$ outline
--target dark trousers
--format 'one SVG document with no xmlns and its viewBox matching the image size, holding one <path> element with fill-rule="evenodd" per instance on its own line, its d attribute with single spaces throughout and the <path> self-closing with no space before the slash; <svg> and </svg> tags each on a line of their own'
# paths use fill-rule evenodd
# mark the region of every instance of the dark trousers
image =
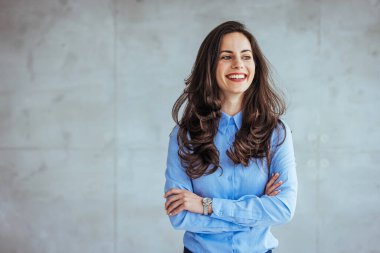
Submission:
<svg viewBox="0 0 380 253">
<path fill-rule="evenodd" d="M 194 253 L 192 252 L 185 247 L 184 248 L 184 253 Z M 270 250 L 265 253 L 272 253 L 272 250 Z"/>
</svg>

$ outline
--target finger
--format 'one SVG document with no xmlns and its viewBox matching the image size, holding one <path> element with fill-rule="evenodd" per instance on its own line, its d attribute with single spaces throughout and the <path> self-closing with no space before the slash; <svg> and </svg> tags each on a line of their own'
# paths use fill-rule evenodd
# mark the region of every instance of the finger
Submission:
<svg viewBox="0 0 380 253">
<path fill-rule="evenodd" d="M 169 197 L 168 197 L 165 203 L 165 209 L 167 209 L 171 204 L 173 202 L 181 198 L 182 197 L 181 194 L 175 194 L 177 195 L 173 195 Z"/>
<path fill-rule="evenodd" d="M 280 180 L 280 181 L 273 185 L 269 187 L 268 192 L 272 192 L 278 188 L 280 186 L 281 186 L 283 182 Z"/>
<path fill-rule="evenodd" d="M 175 188 L 173 188 L 169 190 L 164 194 L 165 199 L 166 198 L 171 195 L 173 194 L 177 194 L 183 191 L 183 190 Z"/>
<path fill-rule="evenodd" d="M 267 186 L 271 187 L 270 186 L 274 184 L 274 183 L 277 179 L 279 176 L 279 174 L 277 173 L 275 173 L 268 182 L 267 185 Z"/>
<path fill-rule="evenodd" d="M 178 195 L 180 194 L 175 194 L 177 195 L 172 195 L 166 198 L 165 207 L 166 210 L 167 208 L 171 203 L 177 199 L 178 199 Z"/>
<path fill-rule="evenodd" d="M 281 191 L 282 190 L 277 190 L 275 191 L 274 191 L 269 194 L 266 195 L 270 196 L 274 196 L 278 195 Z"/>
<path fill-rule="evenodd" d="M 164 194 L 164 198 L 166 198 L 171 195 L 174 194 L 178 193 L 180 190 L 181 189 L 173 188 L 169 190 Z"/>
<path fill-rule="evenodd" d="M 178 200 L 174 202 L 169 206 L 167 210 L 167 214 L 171 215 L 176 208 L 183 204 L 184 201 L 181 199 L 179 200 Z"/>
<path fill-rule="evenodd" d="M 266 192 L 270 193 L 274 191 L 280 186 L 281 186 L 283 182 L 281 181 L 277 182 L 277 183 L 273 185 L 268 187 L 266 190 Z"/>
<path fill-rule="evenodd" d="M 168 215 L 172 216 L 177 215 L 179 213 L 184 210 L 185 210 L 185 208 L 183 204 L 181 205 L 171 212 L 172 213 Z"/>
</svg>

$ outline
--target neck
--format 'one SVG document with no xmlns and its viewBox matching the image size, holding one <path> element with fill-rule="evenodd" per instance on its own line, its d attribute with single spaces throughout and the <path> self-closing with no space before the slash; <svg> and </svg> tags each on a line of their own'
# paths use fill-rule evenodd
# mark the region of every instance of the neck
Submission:
<svg viewBox="0 0 380 253">
<path fill-rule="evenodd" d="M 239 112 L 241 111 L 242 104 L 242 100 L 243 96 L 244 95 L 240 94 L 236 96 L 225 96 L 222 100 L 222 111 L 227 114 L 231 116 L 233 116 Z"/>
</svg>

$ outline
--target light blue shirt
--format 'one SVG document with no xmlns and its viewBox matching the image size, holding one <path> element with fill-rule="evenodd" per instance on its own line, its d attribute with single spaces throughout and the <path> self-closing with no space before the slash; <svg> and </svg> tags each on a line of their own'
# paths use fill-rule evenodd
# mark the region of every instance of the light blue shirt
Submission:
<svg viewBox="0 0 380 253">
<path fill-rule="evenodd" d="M 215 137 L 214 142 L 220 154 L 220 163 L 223 169 L 223 175 L 220 168 L 213 174 L 194 179 L 189 178 L 185 172 L 185 168 L 181 166 L 178 151 L 177 135 L 179 127 L 175 127 L 170 136 L 167 161 L 165 192 L 172 188 L 186 189 L 202 197 L 209 197 L 213 199 L 212 205 L 213 213 L 209 216 L 190 212 L 185 210 L 174 216 L 169 216 L 172 226 L 176 229 L 185 230 L 183 241 L 184 245 L 191 251 L 195 253 L 263 253 L 278 246 L 278 241 L 272 234 L 270 230 L 271 226 L 286 223 L 292 219 L 296 207 L 297 185 L 296 167 L 293 146 L 291 131 L 285 123 L 285 131 L 279 126 L 280 131 L 273 131 L 271 139 L 271 161 L 270 174 L 267 169 L 265 159 L 252 159 L 246 168 L 241 164 L 235 165 L 226 153 L 233 142 L 236 134 L 242 123 L 242 111 L 234 116 L 230 116 L 222 112 L 217 133 Z M 281 175 L 277 181 L 282 180 L 283 184 L 278 188 L 282 191 L 276 196 L 265 196 L 265 187 L 271 174 L 277 172 Z M 275 145 L 283 139 L 286 130 L 286 140 L 279 146 Z"/>
</svg>

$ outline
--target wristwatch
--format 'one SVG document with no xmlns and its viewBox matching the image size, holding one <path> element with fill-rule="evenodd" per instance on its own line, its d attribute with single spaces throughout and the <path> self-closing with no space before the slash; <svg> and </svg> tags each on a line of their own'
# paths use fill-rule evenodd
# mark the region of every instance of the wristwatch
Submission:
<svg viewBox="0 0 380 253">
<path fill-rule="evenodd" d="M 212 200 L 213 199 L 206 197 L 202 199 L 203 209 L 203 213 L 204 215 L 208 215 L 209 206 L 212 204 Z"/>
</svg>

